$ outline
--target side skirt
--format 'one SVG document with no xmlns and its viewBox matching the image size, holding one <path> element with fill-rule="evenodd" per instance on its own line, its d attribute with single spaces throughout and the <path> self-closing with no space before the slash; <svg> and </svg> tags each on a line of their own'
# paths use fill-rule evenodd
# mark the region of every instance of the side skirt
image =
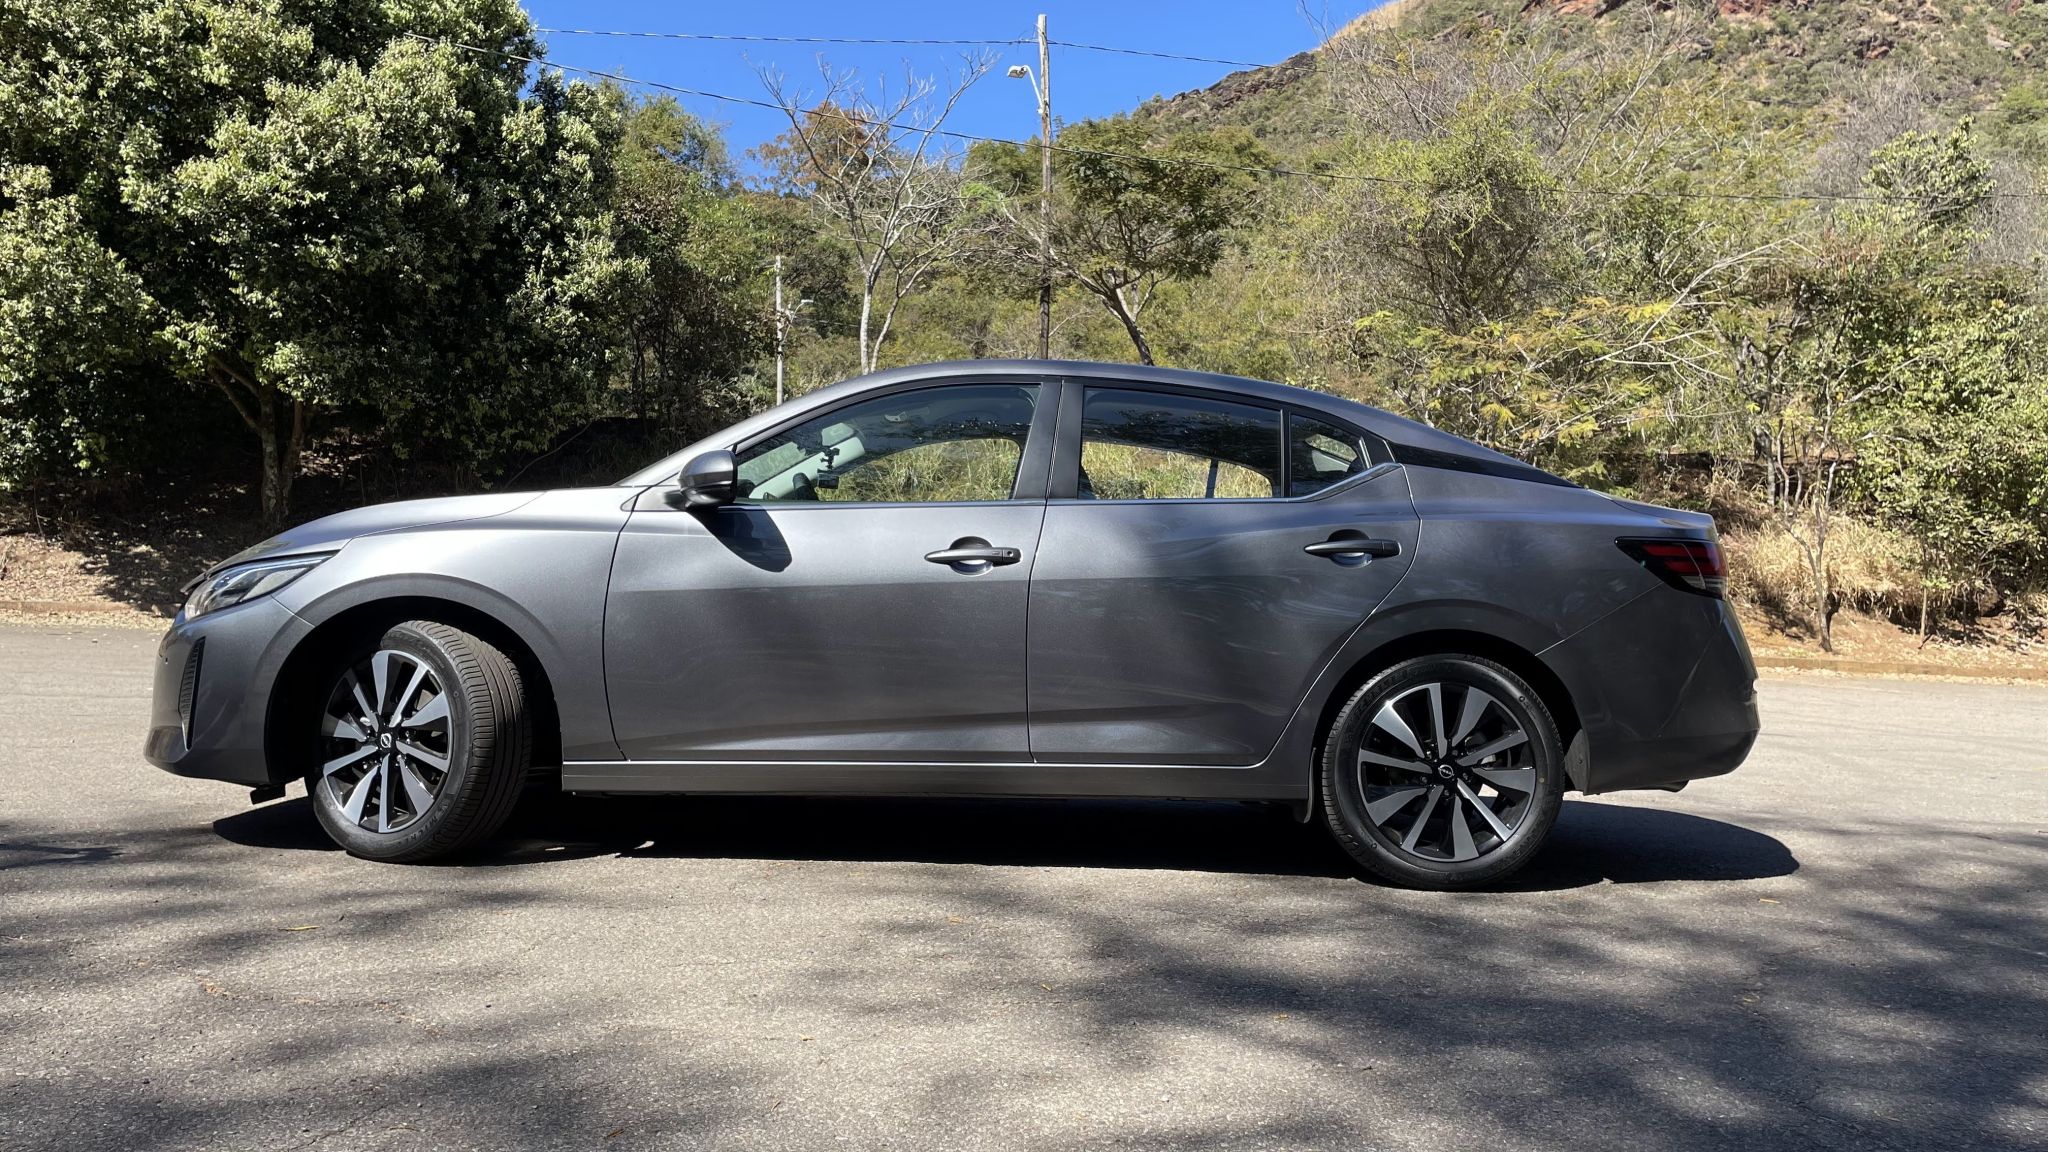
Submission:
<svg viewBox="0 0 2048 1152">
<path fill-rule="evenodd" d="M 1046 798 L 1097 797 L 1308 801 L 1308 780 L 1278 781 L 1266 766 L 1234 767 L 971 763 L 626 761 L 570 762 L 561 768 L 561 786 L 564 792 L 1035 797 Z"/>
</svg>

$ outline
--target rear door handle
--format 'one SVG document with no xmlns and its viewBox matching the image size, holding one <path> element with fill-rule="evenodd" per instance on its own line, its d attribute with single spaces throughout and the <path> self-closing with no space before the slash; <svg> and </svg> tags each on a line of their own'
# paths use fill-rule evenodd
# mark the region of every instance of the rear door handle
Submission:
<svg viewBox="0 0 2048 1152">
<path fill-rule="evenodd" d="M 933 563 L 952 565 L 985 564 L 991 566 L 1003 566 L 1018 563 L 1022 557 L 1021 550 L 1014 548 L 993 546 L 982 543 L 970 544 L 962 540 L 951 547 L 926 553 L 924 558 Z"/>
<path fill-rule="evenodd" d="M 1365 557 L 1386 558 L 1398 555 L 1400 551 L 1400 544 L 1395 540 L 1366 538 L 1362 536 L 1334 536 L 1330 539 L 1303 547 L 1305 553 L 1316 556 L 1335 558 Z"/>
</svg>

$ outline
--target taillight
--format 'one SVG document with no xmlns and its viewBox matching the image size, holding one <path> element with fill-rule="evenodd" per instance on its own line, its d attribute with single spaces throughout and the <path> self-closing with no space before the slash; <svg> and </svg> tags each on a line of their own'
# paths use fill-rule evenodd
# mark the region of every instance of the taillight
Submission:
<svg viewBox="0 0 2048 1152">
<path fill-rule="evenodd" d="M 1675 588 L 1716 598 L 1725 597 L 1726 573 L 1718 544 L 1711 540 L 1672 538 L 1623 538 L 1615 542 L 1622 550 Z"/>
</svg>

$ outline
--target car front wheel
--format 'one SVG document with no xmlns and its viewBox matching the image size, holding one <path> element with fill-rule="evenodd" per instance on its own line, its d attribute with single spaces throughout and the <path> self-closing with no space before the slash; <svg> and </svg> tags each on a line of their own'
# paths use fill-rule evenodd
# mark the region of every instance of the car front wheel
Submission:
<svg viewBox="0 0 2048 1152">
<path fill-rule="evenodd" d="M 313 734 L 318 750 L 307 780 L 321 825 L 337 843 L 355 855 L 387 862 L 419 862 L 457 854 L 497 833 L 519 797 L 531 758 L 531 724 L 518 669 L 503 653 L 481 639 L 446 624 L 411 620 L 388 629 L 373 645 L 363 645 L 334 662 Z"/>
<path fill-rule="evenodd" d="M 1324 744 L 1322 775 L 1325 816 L 1338 841 L 1365 869 L 1390 882 L 1426 889 L 1466 889 L 1499 880 L 1521 868 L 1538 850 L 1557 818 L 1563 793 L 1562 753 L 1556 727 L 1543 702 L 1524 680 L 1499 663 L 1470 655 L 1441 655 L 1408 659 L 1375 675 L 1357 690 L 1336 716 Z"/>
</svg>

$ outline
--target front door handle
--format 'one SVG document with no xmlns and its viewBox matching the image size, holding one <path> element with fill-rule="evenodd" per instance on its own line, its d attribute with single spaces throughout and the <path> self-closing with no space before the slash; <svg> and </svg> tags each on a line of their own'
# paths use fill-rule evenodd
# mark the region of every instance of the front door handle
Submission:
<svg viewBox="0 0 2048 1152">
<path fill-rule="evenodd" d="M 1021 561 L 1023 553 L 1017 548 L 993 546 L 978 538 L 970 537 L 955 541 L 950 547 L 926 553 L 924 558 L 929 562 L 953 566 L 964 571 L 984 571 L 991 567 L 1015 564 Z"/>
<path fill-rule="evenodd" d="M 1399 555 L 1400 545 L 1396 540 L 1367 538 L 1360 534 L 1343 534 L 1339 533 L 1324 541 L 1310 544 L 1303 548 L 1304 552 L 1311 555 L 1339 559 L 1373 557 L 1386 558 Z"/>
</svg>

